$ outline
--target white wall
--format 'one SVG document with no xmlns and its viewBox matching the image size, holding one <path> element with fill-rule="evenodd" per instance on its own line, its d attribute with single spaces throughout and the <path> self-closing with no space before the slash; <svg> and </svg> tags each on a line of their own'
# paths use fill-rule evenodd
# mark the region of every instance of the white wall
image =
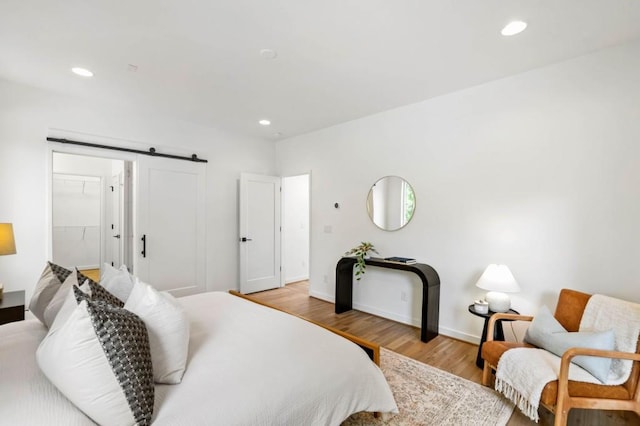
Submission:
<svg viewBox="0 0 640 426">
<path fill-rule="evenodd" d="M 52 254 L 53 263 L 72 269 L 76 267 L 81 270 L 99 268 L 101 264 L 101 229 L 103 213 L 102 201 L 103 197 L 102 187 L 103 183 L 99 177 L 88 176 L 68 175 L 54 173 L 52 188 L 52 243 L 53 247 Z"/>
<path fill-rule="evenodd" d="M 114 144 L 123 140 L 156 147 L 158 151 L 179 154 L 197 153 L 199 157 L 208 159 L 207 170 L 207 290 L 224 290 L 237 287 L 238 279 L 237 182 L 241 171 L 266 174 L 274 174 L 274 148 L 272 143 L 225 133 L 218 130 L 118 106 L 101 105 L 5 81 L 0 79 L 0 221 L 13 222 L 18 255 L 0 257 L 0 272 L 6 291 L 26 289 L 28 299 L 47 259 L 48 208 L 47 203 L 47 130 L 51 128 L 118 139 Z"/>
<path fill-rule="evenodd" d="M 333 300 L 335 287 L 335 265 L 342 253 L 362 241 L 372 241 L 383 256 L 395 255 L 413 257 L 436 268 L 441 278 L 440 323 L 441 333 L 474 341 L 481 332 L 482 320 L 467 313 L 467 306 L 484 293 L 473 285 L 489 263 L 507 263 L 523 289 L 514 298 L 514 308 L 531 313 L 543 302 L 553 308 L 560 288 L 566 287 L 640 301 L 640 142 L 640 42 L 635 42 L 447 95 L 279 142 L 276 147 L 279 171 L 282 176 L 312 170 L 311 267 L 311 294 Z M 411 275 L 369 267 L 363 280 L 355 286 L 354 303 L 360 308 L 419 325 L 420 310 L 419 280 Z M 396 174 L 408 180 L 416 194 L 416 214 L 408 226 L 396 232 L 383 232 L 370 223 L 364 203 L 370 187 L 379 177 Z M 402 291 L 414 297 L 410 304 L 400 301 Z M 340 202 L 340 209 L 334 209 L 333 202 Z"/>
<path fill-rule="evenodd" d="M 309 279 L 309 175 L 298 175 L 300 176 L 283 177 L 282 182 L 282 244 L 284 277 L 285 283 L 289 283 Z"/>
</svg>

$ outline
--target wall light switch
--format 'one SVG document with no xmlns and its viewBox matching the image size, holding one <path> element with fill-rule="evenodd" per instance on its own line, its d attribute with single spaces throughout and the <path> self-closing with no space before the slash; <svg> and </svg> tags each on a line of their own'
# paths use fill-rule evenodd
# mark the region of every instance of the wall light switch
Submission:
<svg viewBox="0 0 640 426">
<path fill-rule="evenodd" d="M 324 233 L 330 234 L 331 232 L 332 234 L 332 226 L 330 225 L 325 225 L 324 228 Z"/>
</svg>

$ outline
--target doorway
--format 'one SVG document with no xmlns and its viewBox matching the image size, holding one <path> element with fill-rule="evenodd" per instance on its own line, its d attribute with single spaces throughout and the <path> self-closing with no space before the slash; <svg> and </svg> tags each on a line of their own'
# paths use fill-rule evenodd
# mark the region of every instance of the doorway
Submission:
<svg viewBox="0 0 640 426">
<path fill-rule="evenodd" d="M 239 184 L 239 239 L 240 291 L 245 294 L 281 287 L 290 283 L 308 280 L 310 268 L 309 264 L 310 230 L 310 174 L 283 177 L 241 173 Z"/>
<path fill-rule="evenodd" d="M 310 174 L 282 177 L 282 241 L 283 263 L 283 284 L 287 284 L 309 279 L 310 235 Z"/>
<path fill-rule="evenodd" d="M 52 215 L 52 261 L 68 269 L 77 268 L 93 279 L 99 280 L 101 266 L 106 263 L 118 268 L 125 264 L 130 271 L 133 265 L 131 257 L 131 222 L 132 218 L 131 187 L 131 162 L 121 160 L 58 152 L 52 152 L 52 189 L 51 193 Z"/>
<path fill-rule="evenodd" d="M 49 259 L 57 259 L 60 245 L 58 241 L 54 241 L 55 228 L 66 215 L 54 212 L 54 206 L 59 206 L 54 188 L 54 175 L 61 174 L 95 178 L 99 180 L 100 195 L 99 212 L 93 214 L 91 225 L 98 227 L 96 242 L 98 255 L 92 257 L 90 266 L 97 264 L 97 273 L 104 263 L 117 267 L 125 264 L 130 273 L 159 290 L 169 292 L 178 297 L 206 291 L 206 167 L 204 163 L 106 151 L 102 149 L 67 146 L 59 146 L 51 144 L 48 153 L 49 157 L 50 201 L 49 206 L 50 222 Z M 70 269 L 80 265 L 78 258 L 67 260 L 61 265 Z M 77 223 L 73 226 L 89 227 L 88 223 Z"/>
</svg>

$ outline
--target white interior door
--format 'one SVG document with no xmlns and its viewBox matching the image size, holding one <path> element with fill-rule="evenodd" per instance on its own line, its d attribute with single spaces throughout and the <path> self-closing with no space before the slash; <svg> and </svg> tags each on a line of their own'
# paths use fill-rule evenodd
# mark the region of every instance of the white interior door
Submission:
<svg viewBox="0 0 640 426">
<path fill-rule="evenodd" d="M 281 192 L 280 177 L 258 175 L 242 173 L 240 180 L 240 234 L 239 238 L 240 250 L 240 291 L 245 294 L 275 288 L 281 286 L 281 264 L 280 260 L 281 232 L 280 202 Z"/>
<path fill-rule="evenodd" d="M 162 291 L 169 291 L 177 297 L 206 291 L 205 203 L 205 165 L 201 163 L 141 156 L 137 161 L 136 216 L 134 267 L 139 278 Z"/>
<path fill-rule="evenodd" d="M 110 219 L 111 223 L 108 226 L 107 234 L 109 239 L 107 243 L 111 245 L 109 250 L 110 258 L 109 262 L 114 268 L 119 268 L 122 263 L 123 242 L 124 238 L 121 227 L 122 215 L 121 197 L 122 187 L 122 174 L 112 176 L 110 196 L 111 195 L 110 205 L 111 203 Z"/>
</svg>

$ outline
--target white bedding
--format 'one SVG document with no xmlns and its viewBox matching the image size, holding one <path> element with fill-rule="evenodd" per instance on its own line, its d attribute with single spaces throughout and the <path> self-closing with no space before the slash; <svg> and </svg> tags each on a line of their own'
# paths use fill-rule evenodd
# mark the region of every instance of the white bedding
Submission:
<svg viewBox="0 0 640 426">
<path fill-rule="evenodd" d="M 352 413 L 363 411 L 397 412 L 397 407 L 383 374 L 356 345 L 326 330 L 289 315 L 253 303 L 225 293 L 213 292 L 178 299 L 187 310 L 191 323 L 188 365 L 182 383 L 178 385 L 157 385 L 153 425 L 337 425 Z M 37 425 L 84 425 L 93 423 L 61 395 L 40 372 L 35 361 L 35 350 L 47 331 L 36 319 L 0 326 L 0 421 L 4 424 Z"/>
</svg>

